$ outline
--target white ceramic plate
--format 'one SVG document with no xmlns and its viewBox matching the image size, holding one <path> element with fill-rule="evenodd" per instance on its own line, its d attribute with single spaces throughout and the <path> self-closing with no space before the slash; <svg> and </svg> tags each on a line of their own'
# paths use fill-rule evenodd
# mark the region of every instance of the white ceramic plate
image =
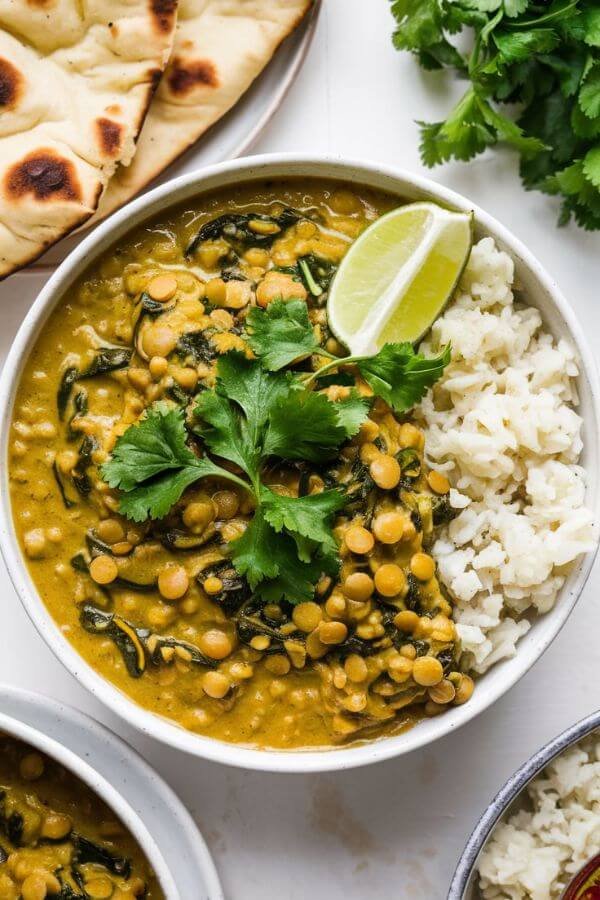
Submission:
<svg viewBox="0 0 600 900">
<path fill-rule="evenodd" d="M 160 850 L 178 891 L 177 900 L 223 900 L 224 896 L 215 867 L 205 842 L 193 820 L 175 793 L 131 747 L 104 726 L 71 707 L 46 697 L 0 683 L 0 728 L 10 718 L 40 732 L 69 751 L 106 780 L 136 813 Z M 20 737 L 35 745 L 24 730 Z M 143 847 L 143 835 L 136 836 Z M 86 778 L 91 787 L 96 786 Z"/>
<path fill-rule="evenodd" d="M 312 42 L 323 0 L 314 0 L 314 5 L 297 29 L 281 44 L 271 61 L 238 103 L 184 154 L 155 179 L 142 193 L 173 178 L 225 160 L 237 158 L 248 152 L 281 105 L 299 72 Z M 46 271 L 54 269 L 81 240 L 85 233 L 85 226 L 81 233 L 66 238 L 53 247 L 28 269 Z M 10 278 L 4 288 L 0 283 L 0 306 L 3 290 L 9 290 Z"/>
<path fill-rule="evenodd" d="M 524 675 L 559 633 L 579 597 L 588 578 L 595 554 L 582 555 L 573 567 L 551 612 L 538 617 L 519 643 L 516 657 L 500 662 L 480 678 L 470 703 L 452 709 L 441 716 L 427 719 L 405 732 L 354 746 L 325 750 L 297 751 L 272 751 L 251 749 L 194 734 L 142 708 L 98 674 L 64 637 L 42 602 L 24 564 L 12 523 L 6 463 L 12 407 L 17 383 L 15 373 L 21 372 L 31 347 L 52 310 L 87 266 L 135 226 L 172 206 L 206 192 L 254 180 L 312 177 L 362 184 L 397 196 L 400 200 L 430 200 L 461 211 L 473 212 L 476 238 L 490 235 L 514 260 L 517 279 L 529 303 L 539 309 L 549 330 L 557 337 L 567 338 L 575 349 L 581 373 L 578 383 L 584 448 L 582 463 L 588 472 L 587 504 L 600 520 L 600 394 L 596 365 L 572 310 L 556 284 L 528 249 L 501 224 L 462 196 L 414 173 L 359 160 L 277 154 L 232 161 L 178 178 L 133 201 L 89 234 L 47 283 L 28 314 L 12 346 L 0 380 L 0 468 L 3 481 L 0 493 L 0 544 L 12 581 L 38 631 L 64 665 L 85 687 L 133 726 L 173 747 L 218 762 L 266 771 L 299 772 L 341 770 L 397 756 L 424 746 L 464 724 L 491 705 Z"/>
</svg>

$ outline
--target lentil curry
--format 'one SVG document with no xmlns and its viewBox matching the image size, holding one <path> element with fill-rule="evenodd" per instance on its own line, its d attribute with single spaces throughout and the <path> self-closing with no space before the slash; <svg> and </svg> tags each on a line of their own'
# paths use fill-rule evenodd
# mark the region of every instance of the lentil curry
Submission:
<svg viewBox="0 0 600 900">
<path fill-rule="evenodd" d="M 164 896 L 147 861 L 135 840 L 94 792 L 59 764 L 8 736 L 0 735 L 0 900 L 43 900 L 47 897 L 56 900 L 128 900 L 162 900 Z"/>
<path fill-rule="evenodd" d="M 334 183 L 288 181 L 253 184 L 203 197 L 135 230 L 91 267 L 53 312 L 32 352 L 18 390 L 12 432 L 10 471 L 14 518 L 32 578 L 58 626 L 91 666 L 142 706 L 204 735 L 252 746 L 278 748 L 326 747 L 398 731 L 470 698 L 474 683 L 457 669 L 459 651 L 450 602 L 438 582 L 429 549 L 437 526 L 451 518 L 447 478 L 425 466 L 423 435 L 407 410 L 398 414 L 377 390 L 381 382 L 359 366 L 333 368 L 344 350 L 329 332 L 325 307 L 328 286 L 347 248 L 370 222 L 399 203 L 397 199 Z M 254 491 L 241 479 L 245 441 L 258 439 L 246 420 L 240 425 L 244 379 L 262 379 L 254 401 L 265 404 L 275 389 L 289 393 L 292 376 L 310 385 L 312 397 L 289 397 L 298 415 L 317 406 L 283 451 L 280 438 L 261 438 L 260 485 L 251 474 Z M 143 470 L 141 489 L 123 494 L 136 484 L 131 462 L 156 446 L 159 439 L 169 461 Z M 289 524 L 292 501 L 302 499 L 301 510 L 327 502 L 308 530 Z M 204 437 L 223 466 L 197 481 Z M 311 426 L 328 415 L 336 440 L 318 448 Z M 254 359 L 265 323 L 269 325 L 264 360 L 273 374 L 258 373 Z M 280 573 L 268 590 L 256 590 L 258 562 L 266 574 Z M 148 493 L 162 477 L 166 492 L 152 513 Z M 256 512 L 263 497 L 284 504 L 278 513 Z M 292 332 L 305 350 L 295 358 L 285 341 Z M 240 429 L 238 450 L 223 449 L 233 430 Z M 279 409 L 279 431 L 294 424 Z M 123 515 L 125 499 L 136 496 L 136 508 Z M 194 404 L 211 427 L 199 429 Z M 272 561 L 284 550 L 287 556 L 279 567 Z M 314 374 L 326 364 L 328 375 Z"/>
</svg>

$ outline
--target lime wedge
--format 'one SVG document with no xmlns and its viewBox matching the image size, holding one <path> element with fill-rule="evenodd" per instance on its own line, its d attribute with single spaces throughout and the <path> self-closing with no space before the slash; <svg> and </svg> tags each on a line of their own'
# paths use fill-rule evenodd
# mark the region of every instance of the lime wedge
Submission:
<svg viewBox="0 0 600 900">
<path fill-rule="evenodd" d="M 450 298 L 466 264 L 472 244 L 472 215 L 452 212 L 430 202 L 420 202 L 397 208 L 378 219 L 366 229 L 350 248 L 342 262 L 331 286 L 327 309 L 330 328 L 338 340 L 342 341 L 354 356 L 375 353 L 386 343 L 408 341 L 414 343 L 424 335 Z"/>
</svg>

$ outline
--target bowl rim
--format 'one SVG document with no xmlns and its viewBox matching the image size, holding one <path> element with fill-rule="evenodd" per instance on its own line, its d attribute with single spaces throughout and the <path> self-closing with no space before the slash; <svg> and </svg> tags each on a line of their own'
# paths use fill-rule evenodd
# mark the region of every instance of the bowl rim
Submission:
<svg viewBox="0 0 600 900">
<path fill-rule="evenodd" d="M 480 855 L 499 821 L 505 814 L 512 803 L 527 786 L 551 761 L 594 731 L 600 729 L 600 710 L 590 714 L 569 727 L 550 740 L 515 771 L 493 798 L 475 826 L 463 850 L 449 889 L 447 900 L 462 900 Z"/>
<path fill-rule="evenodd" d="M 76 277 L 109 246 L 142 222 L 190 197 L 211 191 L 228 184 L 296 176 L 358 182 L 372 187 L 383 180 L 389 192 L 417 194 L 419 199 L 429 199 L 473 214 L 476 228 L 493 237 L 529 270 L 553 311 L 560 317 L 581 360 L 580 380 L 585 380 L 589 388 L 590 408 L 584 426 L 594 457 L 586 467 L 592 474 L 600 469 L 600 389 L 595 361 L 574 313 L 559 288 L 528 248 L 499 222 L 463 196 L 428 179 L 405 170 L 365 160 L 319 154 L 274 153 L 223 162 L 178 177 L 137 198 L 97 226 L 64 260 L 38 295 L 19 328 L 0 375 L 0 459 L 6 460 L 12 408 L 18 381 L 12 373 L 20 372 L 44 320 Z M 66 668 L 95 696 L 134 727 L 172 747 L 212 761 L 255 770 L 288 773 L 339 771 L 388 759 L 419 748 L 455 730 L 478 715 L 515 684 L 542 655 L 565 623 L 587 581 L 597 550 L 581 556 L 558 602 L 520 642 L 520 652 L 490 669 L 485 691 L 480 687 L 468 704 L 454 708 L 443 716 L 428 719 L 408 731 L 343 748 L 300 750 L 255 749 L 196 734 L 142 707 L 94 670 L 66 639 L 46 609 L 29 576 L 16 537 L 10 506 L 7 465 L 2 465 L 0 496 L 0 548 L 15 590 L 39 633 Z M 600 484 L 597 480 L 589 503 L 596 519 L 600 521 Z"/>
<path fill-rule="evenodd" d="M 57 762 L 87 785 L 118 817 L 137 842 L 168 900 L 180 900 L 180 895 L 170 870 L 157 844 L 139 815 L 117 789 L 89 763 L 65 745 L 60 743 L 35 727 L 1 711 L 0 712 L 0 730 L 12 737 L 22 741 Z"/>
</svg>

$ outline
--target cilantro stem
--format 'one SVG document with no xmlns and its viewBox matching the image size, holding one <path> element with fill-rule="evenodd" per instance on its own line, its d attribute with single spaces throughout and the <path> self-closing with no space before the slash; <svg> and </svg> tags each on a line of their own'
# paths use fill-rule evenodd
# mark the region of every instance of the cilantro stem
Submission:
<svg viewBox="0 0 600 900">
<path fill-rule="evenodd" d="M 321 376 L 331 370 L 346 365 L 361 361 L 370 357 L 364 356 L 333 357 L 333 355 L 327 353 L 327 354 L 319 350 L 319 355 L 332 356 L 332 362 L 326 364 L 314 372 L 305 374 L 301 377 L 305 386 L 309 384 L 315 379 Z"/>
<path fill-rule="evenodd" d="M 250 493 L 257 494 L 256 485 L 253 483 L 251 484 L 220 466 L 221 470 L 218 476 L 230 481 L 250 492 Z"/>
<path fill-rule="evenodd" d="M 527 19 L 515 22 L 509 20 L 505 22 L 505 27 L 513 29 L 528 29 L 532 27 L 539 27 L 555 20 L 560 20 L 568 17 L 569 12 L 577 7 L 579 0 L 572 0 L 566 5 L 533 19 Z"/>
</svg>

